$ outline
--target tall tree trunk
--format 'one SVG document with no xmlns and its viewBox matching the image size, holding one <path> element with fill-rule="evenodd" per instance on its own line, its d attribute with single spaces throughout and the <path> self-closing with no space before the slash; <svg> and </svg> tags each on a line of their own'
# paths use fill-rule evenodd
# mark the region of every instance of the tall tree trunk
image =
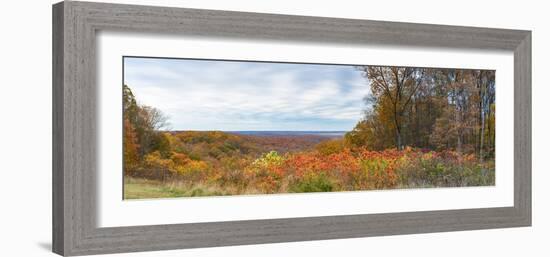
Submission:
<svg viewBox="0 0 550 257">
<path fill-rule="evenodd" d="M 494 145 L 493 137 L 493 133 L 491 123 L 491 117 L 492 113 L 491 106 L 490 104 L 488 110 L 486 117 L 487 116 L 488 121 L 487 124 L 488 144 L 486 145 L 490 148 L 488 149 L 492 149 Z"/>
<path fill-rule="evenodd" d="M 397 110 L 397 106 L 394 102 L 394 122 L 396 129 L 396 140 L 397 148 L 398 150 L 402 150 L 402 141 L 401 128 L 401 124 L 400 120 L 401 120 L 400 114 Z"/>
<path fill-rule="evenodd" d="M 462 131 L 461 126 L 460 111 L 458 107 L 455 111 L 455 120 L 457 132 L 457 144 L 456 151 L 461 154 L 462 152 Z"/>
<path fill-rule="evenodd" d="M 402 150 L 403 148 L 402 127 L 402 115 L 400 114 L 395 114 L 400 116 L 396 116 L 395 122 L 396 130 L 396 134 L 397 148 L 398 150 Z"/>
<path fill-rule="evenodd" d="M 487 85 L 484 85 L 483 80 L 482 82 L 483 74 L 481 71 L 478 78 L 479 90 L 480 111 L 479 109 L 480 117 L 480 123 L 481 121 L 479 132 L 480 133 L 479 138 L 479 161 L 482 162 L 484 158 L 484 148 L 485 120 L 485 107 L 486 109 L 485 101 L 486 95 Z"/>
<path fill-rule="evenodd" d="M 483 109 L 481 112 L 482 119 L 481 117 L 481 130 L 480 141 L 479 158 L 480 162 L 483 162 L 484 156 L 484 143 L 485 125 L 485 117 Z"/>
<path fill-rule="evenodd" d="M 479 94 L 480 100 L 478 105 L 479 109 L 477 133 L 478 133 L 475 140 L 476 142 L 477 147 L 476 152 L 481 155 L 481 151 L 483 128 L 483 124 L 482 126 L 483 120 L 483 101 L 482 99 L 483 95 L 481 92 L 481 84 L 479 87 L 480 92 Z"/>
<path fill-rule="evenodd" d="M 396 136 L 397 140 L 397 148 L 398 150 L 402 150 L 403 149 L 402 145 L 401 130 L 399 127 L 397 130 Z"/>
<path fill-rule="evenodd" d="M 477 104 L 479 109 L 478 116 L 478 121 L 477 134 L 478 132 L 476 139 L 475 139 L 477 147 L 476 151 L 479 155 L 480 160 L 483 153 L 482 152 L 482 148 L 483 142 L 482 144 L 483 124 L 483 107 L 484 109 L 483 100 L 484 96 L 483 87 L 481 80 L 482 75 L 481 72 L 477 74 L 476 75 L 476 86 L 478 90 L 479 103 Z"/>
<path fill-rule="evenodd" d="M 459 98 L 457 88 L 458 85 L 456 83 L 453 87 L 454 100 L 455 106 L 455 124 L 454 126 L 457 132 L 457 140 L 456 151 L 460 153 L 462 153 L 462 141 L 461 120 L 460 116 L 461 114 L 461 110 L 459 102 Z"/>
</svg>

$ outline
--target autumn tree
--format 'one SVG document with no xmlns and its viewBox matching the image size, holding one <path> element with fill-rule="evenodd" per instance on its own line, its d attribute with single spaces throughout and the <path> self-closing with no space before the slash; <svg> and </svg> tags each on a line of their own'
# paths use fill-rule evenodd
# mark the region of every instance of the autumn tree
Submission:
<svg viewBox="0 0 550 257">
<path fill-rule="evenodd" d="M 394 141 L 395 137 L 394 130 L 388 129 L 387 125 L 392 123 L 384 118 L 384 115 L 380 115 L 380 111 L 385 109 L 377 106 L 374 106 L 372 110 L 365 111 L 365 117 L 360 121 L 357 124 L 351 131 L 345 134 L 345 139 L 348 144 L 355 146 L 365 147 L 372 150 L 382 150 L 388 148 L 395 147 Z"/>
<path fill-rule="evenodd" d="M 359 70 L 365 78 L 370 90 L 365 98 L 366 107 L 363 118 L 357 123 L 354 129 L 346 134 L 345 138 L 348 143 L 355 146 L 364 146 L 373 150 L 381 150 L 394 147 L 401 150 L 405 146 L 411 146 L 421 148 L 455 150 L 459 152 L 479 154 L 480 162 L 487 156 L 494 153 L 495 101 L 495 72 L 487 70 L 416 68 L 370 66 L 360 66 Z"/>
<path fill-rule="evenodd" d="M 473 89 L 471 73 L 465 70 L 457 70 L 452 69 L 448 70 L 443 70 L 438 72 L 440 86 L 443 90 L 447 102 L 442 108 L 441 115 L 437 119 L 434 125 L 434 130 L 431 136 L 431 142 L 439 149 L 454 149 L 459 152 L 463 152 L 465 141 L 465 136 L 472 130 L 474 125 L 472 121 L 472 101 L 475 93 Z"/>
<path fill-rule="evenodd" d="M 422 83 L 423 74 L 423 69 L 407 67 L 394 67 L 372 66 L 360 66 L 359 69 L 364 77 L 368 79 L 372 95 L 375 101 L 387 103 L 383 110 L 384 114 L 388 120 L 391 120 L 391 127 L 394 131 L 395 137 L 395 144 L 398 149 L 402 149 L 404 144 L 403 140 L 404 120 L 406 112 L 415 94 Z"/>
<path fill-rule="evenodd" d="M 494 116 L 495 88 L 495 71 L 479 70 L 477 71 L 472 71 L 472 75 L 475 80 L 475 84 L 478 92 L 479 104 L 479 126 L 478 130 L 479 140 L 479 144 L 478 148 L 480 159 L 481 161 L 485 156 L 485 149 L 494 147 L 494 133 L 489 133 L 487 136 L 487 131 L 491 132 L 491 128 L 494 130 Z"/>
<path fill-rule="evenodd" d="M 138 156 L 139 147 L 137 137 L 137 135 L 133 126 L 128 119 L 124 119 L 123 147 L 124 167 L 124 172 L 127 174 L 134 171 L 139 161 L 139 154 Z"/>
<path fill-rule="evenodd" d="M 495 90 L 494 71 L 482 70 L 463 70 L 449 69 L 438 71 L 439 82 L 447 100 L 446 105 L 442 108 L 443 112 L 434 125 L 434 130 L 430 141 L 439 149 L 454 149 L 459 152 L 476 152 L 482 162 L 486 151 L 492 152 L 494 143 L 494 112 Z"/>
<path fill-rule="evenodd" d="M 143 160 L 144 156 L 151 152 L 158 151 L 163 157 L 169 157 L 168 137 L 160 130 L 167 128 L 168 124 L 167 117 L 159 110 L 153 107 L 140 105 L 137 101 L 131 89 L 127 85 L 123 85 L 123 105 L 124 127 L 124 151 L 130 153 L 137 150 L 137 160 L 129 155 L 128 162 L 131 162 Z M 131 166 L 131 163 L 126 163 L 126 158 L 124 163 Z"/>
</svg>

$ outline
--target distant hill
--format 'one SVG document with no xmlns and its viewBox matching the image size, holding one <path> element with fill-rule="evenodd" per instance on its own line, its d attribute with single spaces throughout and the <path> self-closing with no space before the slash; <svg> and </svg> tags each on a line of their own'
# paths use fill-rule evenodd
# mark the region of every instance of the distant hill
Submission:
<svg viewBox="0 0 550 257">
<path fill-rule="evenodd" d="M 305 135 L 318 136 L 336 138 L 343 137 L 346 131 L 225 131 L 226 133 L 242 135 L 263 136 L 307 136 Z"/>
<path fill-rule="evenodd" d="M 195 148 L 207 148 L 215 152 L 218 150 L 223 153 L 231 156 L 233 151 L 241 154 L 249 154 L 258 155 L 273 150 L 281 153 L 302 151 L 311 149 L 318 143 L 323 141 L 342 137 L 345 132 L 337 131 L 233 131 L 229 132 L 215 131 L 170 131 L 169 133 L 179 139 L 184 148 L 190 149 Z"/>
</svg>

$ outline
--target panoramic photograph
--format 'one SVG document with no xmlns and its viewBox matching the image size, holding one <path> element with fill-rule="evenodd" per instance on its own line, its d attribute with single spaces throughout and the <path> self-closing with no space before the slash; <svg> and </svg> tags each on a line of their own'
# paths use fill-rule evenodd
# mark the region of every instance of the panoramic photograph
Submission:
<svg viewBox="0 0 550 257">
<path fill-rule="evenodd" d="M 291 63 L 140 57 L 123 57 L 123 153 L 124 199 L 135 199 L 326 192 L 488 186 L 495 186 L 495 70 L 485 70 L 389 66 Z"/>
</svg>

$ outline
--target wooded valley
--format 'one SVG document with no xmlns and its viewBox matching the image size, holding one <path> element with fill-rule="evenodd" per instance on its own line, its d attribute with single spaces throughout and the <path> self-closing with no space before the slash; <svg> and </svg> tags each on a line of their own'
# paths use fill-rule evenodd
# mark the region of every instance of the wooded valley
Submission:
<svg viewBox="0 0 550 257">
<path fill-rule="evenodd" d="M 376 66 L 358 66 L 354 68 L 364 79 L 365 89 L 364 96 L 365 108 L 355 127 L 341 136 L 321 136 L 314 133 L 299 135 L 251 135 L 226 131 L 169 130 L 169 118 L 157 108 L 140 104 L 129 85 L 123 85 L 123 110 L 124 118 L 123 153 L 125 184 L 125 199 L 226 195 L 343 191 L 407 188 L 481 186 L 495 185 L 495 71 L 452 69 Z"/>
</svg>

